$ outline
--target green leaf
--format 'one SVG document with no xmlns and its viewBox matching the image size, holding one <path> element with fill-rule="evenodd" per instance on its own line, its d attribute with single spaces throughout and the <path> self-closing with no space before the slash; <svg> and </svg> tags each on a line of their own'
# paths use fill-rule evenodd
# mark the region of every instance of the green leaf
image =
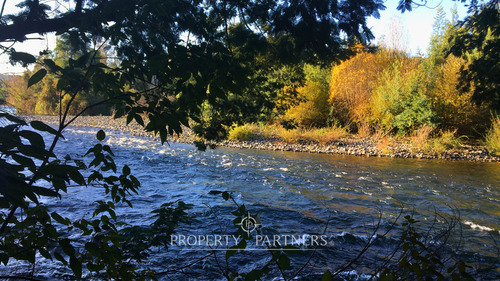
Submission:
<svg viewBox="0 0 500 281">
<path fill-rule="evenodd" d="M 56 156 L 52 153 L 43 149 L 30 145 L 25 145 L 19 144 L 18 147 L 19 152 L 27 156 L 33 157 L 40 160 L 46 160 L 44 159 L 50 157 L 54 157 Z"/>
<path fill-rule="evenodd" d="M 229 201 L 230 195 L 227 191 L 226 191 L 225 190 L 222 194 L 223 199 L 227 201 L 228 199 Z"/>
<path fill-rule="evenodd" d="M 287 255 L 283 254 L 281 255 L 280 256 L 278 262 L 279 266 L 284 270 L 288 269 L 290 266 L 290 260 Z"/>
<path fill-rule="evenodd" d="M 131 112 L 129 113 L 128 114 L 126 118 L 126 123 L 127 125 L 130 124 L 131 120 L 132 121 L 135 114 L 136 113 Z"/>
<path fill-rule="evenodd" d="M 12 61 L 21 63 L 23 66 L 27 66 L 29 64 L 35 63 L 36 61 L 36 57 L 28 53 L 22 52 L 15 52 L 15 51 L 10 53 L 10 60 Z"/>
<path fill-rule="evenodd" d="M 40 196 L 57 197 L 59 196 L 59 193 L 51 189 L 43 187 L 37 186 L 33 186 L 32 188 L 34 193 Z"/>
<path fill-rule="evenodd" d="M 43 248 L 40 248 L 38 249 L 40 254 L 44 257 L 48 259 L 52 260 L 52 256 L 50 254 L 47 250 Z"/>
<path fill-rule="evenodd" d="M 21 130 L 23 131 L 19 131 L 19 135 L 24 138 L 28 140 L 31 144 L 31 145 L 36 146 L 41 148 L 45 148 L 45 143 L 43 137 L 39 134 L 33 131 L 25 130 Z"/>
<path fill-rule="evenodd" d="M 42 80 L 46 75 L 48 71 L 42 68 L 30 77 L 28 81 L 28 88 Z"/>
<path fill-rule="evenodd" d="M 61 262 L 65 265 L 67 265 L 67 262 L 62 255 L 57 252 L 54 252 L 54 256 L 57 260 Z"/>
<path fill-rule="evenodd" d="M 36 167 L 34 161 L 30 158 L 22 156 L 16 154 L 12 154 L 12 159 L 24 167 L 28 168 L 28 169 L 33 171 Z"/>
<path fill-rule="evenodd" d="M 80 279 L 82 275 L 82 264 L 76 257 L 72 256 L 70 258 L 70 266 L 73 272 L 78 279 Z"/>
<path fill-rule="evenodd" d="M 231 247 L 230 249 L 226 250 L 226 260 L 228 259 L 236 253 L 237 251 L 237 250 L 232 248 L 235 246 Z"/>
<path fill-rule="evenodd" d="M 124 165 L 122 169 L 122 174 L 126 176 L 130 175 L 131 171 L 129 167 L 127 166 L 129 165 Z"/>
<path fill-rule="evenodd" d="M 52 72 L 56 72 L 61 70 L 62 68 L 56 65 L 54 61 L 50 59 L 43 59 L 44 63 Z"/>
<path fill-rule="evenodd" d="M 103 148 L 103 150 L 110 154 L 111 156 L 115 156 L 111 149 L 108 145 L 104 145 Z"/>
<path fill-rule="evenodd" d="M 64 225 L 68 225 L 69 223 L 69 221 L 68 221 L 64 218 L 55 212 L 52 212 L 51 215 L 52 218 L 56 221 Z"/>
<path fill-rule="evenodd" d="M 168 133 L 166 128 L 160 128 L 159 130 L 160 140 L 162 144 L 166 141 Z"/>
<path fill-rule="evenodd" d="M 321 280 L 322 281 L 331 281 L 333 280 L 333 276 L 331 272 L 329 271 L 331 270 L 328 270 L 322 275 Z"/>
<path fill-rule="evenodd" d="M 134 118 L 136 122 L 140 125 L 144 127 L 145 125 L 143 120 L 141 116 L 139 115 L 135 115 Z"/>
<path fill-rule="evenodd" d="M 75 254 L 75 250 L 73 246 L 71 244 L 69 239 L 65 238 L 59 241 L 59 245 L 60 245 L 64 253 L 69 256 L 74 256 Z"/>
<path fill-rule="evenodd" d="M 96 137 L 99 141 L 103 141 L 105 139 L 106 135 L 104 131 L 103 130 L 99 130 L 96 135 Z"/>
<path fill-rule="evenodd" d="M 17 124 L 22 125 L 26 125 L 26 123 L 25 121 L 14 116 L 8 113 L 6 113 L 0 112 L 0 119 L 1 117 L 5 118 L 10 121 Z"/>
<path fill-rule="evenodd" d="M 30 124 L 31 127 L 39 131 L 44 131 L 57 136 L 64 138 L 58 131 L 46 124 L 40 121 L 31 121 Z"/>
<path fill-rule="evenodd" d="M 86 183 L 85 179 L 81 173 L 78 170 L 74 169 L 75 170 L 69 170 L 68 173 L 69 177 L 76 183 L 82 186 L 86 185 Z"/>
</svg>

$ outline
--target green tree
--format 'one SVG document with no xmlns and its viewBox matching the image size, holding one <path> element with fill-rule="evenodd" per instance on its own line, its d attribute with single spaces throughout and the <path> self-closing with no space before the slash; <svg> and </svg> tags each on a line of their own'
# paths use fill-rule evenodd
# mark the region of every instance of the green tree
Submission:
<svg viewBox="0 0 500 281">
<path fill-rule="evenodd" d="M 323 127 L 327 124 L 330 108 L 328 103 L 329 95 L 328 91 L 329 87 L 330 73 L 328 68 L 324 68 L 307 64 L 304 66 L 305 80 L 306 80 L 305 84 L 297 89 L 296 103 L 295 101 L 286 112 L 285 117 L 286 120 L 292 120 L 301 126 L 306 128 L 317 127 Z"/>
<path fill-rule="evenodd" d="M 414 64 L 412 68 L 408 68 L 407 62 L 403 61 L 397 61 L 388 69 L 384 73 L 374 91 L 371 101 L 371 110 L 372 122 L 376 125 L 388 131 L 396 128 L 399 133 L 403 134 L 418 128 L 424 125 L 436 126 L 438 122 L 438 118 L 432 110 L 430 101 L 427 96 L 428 82 L 423 66 Z"/>
<path fill-rule="evenodd" d="M 433 61 L 434 64 L 441 64 L 443 60 L 447 54 L 449 49 L 448 42 L 448 38 L 446 34 L 449 28 L 453 26 L 451 22 L 446 18 L 446 13 L 442 7 L 443 6 L 438 6 L 434 20 L 433 27 L 433 33 L 432 33 L 428 49 L 429 58 Z"/>
<path fill-rule="evenodd" d="M 498 77 L 500 77 L 500 66 L 499 62 L 500 54 L 500 11 L 499 2 L 495 0 L 491 0 L 479 6 L 472 6 L 470 15 L 463 21 L 459 23 L 461 27 L 461 32 L 450 39 L 455 41 L 450 51 L 456 56 L 463 57 L 470 60 L 470 64 L 461 71 L 461 87 L 462 91 L 466 92 L 471 89 L 473 90 L 472 99 L 479 104 L 484 104 L 494 110 L 500 110 L 500 87 L 498 81 Z"/>
</svg>

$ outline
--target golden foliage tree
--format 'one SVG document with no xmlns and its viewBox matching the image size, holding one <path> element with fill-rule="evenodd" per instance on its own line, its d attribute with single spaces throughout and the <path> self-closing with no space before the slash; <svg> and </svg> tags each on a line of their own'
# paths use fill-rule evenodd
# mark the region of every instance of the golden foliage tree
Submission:
<svg viewBox="0 0 500 281">
<path fill-rule="evenodd" d="M 428 94 L 430 98 L 434 111 L 442 118 L 441 125 L 444 129 L 457 129 L 459 134 L 474 135 L 487 129 L 488 125 L 488 118 L 489 114 L 485 106 L 479 106 L 472 102 L 473 88 L 466 92 L 462 92 L 458 89 L 461 67 L 467 67 L 467 63 L 465 59 L 450 55 L 445 60 L 443 64 L 437 69 L 438 75 L 433 88 Z"/>
<path fill-rule="evenodd" d="M 23 73 L 23 75 L 17 75 L 6 81 L 7 95 L 6 99 L 9 104 L 13 105 L 16 109 L 17 113 L 22 114 L 33 114 L 35 110 L 38 94 L 40 86 L 35 84 L 33 87 L 27 88 L 29 78 L 31 77 L 31 72 L 27 72 Z"/>
<path fill-rule="evenodd" d="M 286 111 L 285 118 L 296 121 L 300 126 L 308 128 L 313 127 L 321 127 L 326 125 L 329 113 L 328 94 L 328 84 L 317 81 L 307 80 L 305 85 L 297 89 L 298 95 L 300 102 Z"/>
<path fill-rule="evenodd" d="M 342 62 L 332 67 L 329 94 L 329 101 L 333 107 L 336 118 L 343 124 L 358 123 L 363 123 L 367 118 L 369 110 L 369 102 L 371 98 L 372 92 L 375 87 L 380 74 L 391 64 L 393 57 L 390 52 L 384 50 L 374 53 L 362 52 L 350 59 Z"/>
</svg>

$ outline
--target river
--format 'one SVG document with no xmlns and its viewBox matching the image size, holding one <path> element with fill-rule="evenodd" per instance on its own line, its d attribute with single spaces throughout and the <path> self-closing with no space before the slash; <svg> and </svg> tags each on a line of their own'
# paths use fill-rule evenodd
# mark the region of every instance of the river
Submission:
<svg viewBox="0 0 500 281">
<path fill-rule="evenodd" d="M 154 140 L 132 136 L 119 132 L 108 132 L 105 142 L 113 148 L 118 166 L 128 164 L 142 185 L 139 194 L 131 197 L 134 208 L 118 207 L 119 219 L 137 225 L 147 223 L 151 211 L 166 202 L 180 199 L 195 206 L 189 212 L 194 218 L 191 224 L 182 224 L 176 234 L 196 237 L 221 234 L 220 224 L 231 229 L 233 216 L 229 213 L 235 209 L 234 203 L 208 193 L 212 190 L 231 191 L 237 204 L 245 204 L 250 213 L 260 215 L 260 233 L 267 235 L 294 235 L 306 238 L 323 234 L 328 243 L 314 251 L 305 249 L 297 254 L 291 254 L 292 269 L 297 269 L 314 253 L 309 265 L 298 275 L 297 280 L 318 279 L 327 268 L 333 271 L 347 260 L 356 256 L 366 242 L 378 237 L 377 242 L 358 265 L 342 274 L 340 278 L 352 280 L 363 279 L 364 269 L 375 259 L 388 254 L 399 238 L 401 217 L 394 231 L 382 237 L 404 205 L 403 215 L 414 212 L 424 233 L 431 226 L 437 231 L 458 215 L 461 220 L 453 232 L 445 252 L 475 263 L 474 270 L 490 266 L 497 269 L 478 272 L 477 278 L 488 280 L 500 279 L 497 243 L 500 239 L 500 163 L 485 163 L 460 161 L 370 158 L 350 156 L 229 149 L 223 147 L 202 152 L 190 145 L 173 143 L 162 145 Z M 103 198 L 102 193 L 93 187 L 72 189 L 62 200 L 46 200 L 45 204 L 72 218 L 88 217 L 93 202 Z M 165 270 L 178 266 L 186 265 L 209 252 L 184 245 L 158 251 L 151 260 L 141 266 Z M 96 129 L 82 128 L 69 128 L 57 149 L 59 155 L 69 154 L 73 159 L 80 159 L 95 140 Z M 186 270 L 189 274 L 169 275 L 174 280 L 223 280 L 214 257 L 210 257 Z M 237 253 L 233 259 L 232 269 L 245 272 L 265 263 L 269 256 L 266 252 L 256 250 L 249 253 Z M 37 267 L 39 276 L 57 276 L 58 267 L 42 259 Z M 372 234 L 381 216 L 380 229 Z M 278 272 L 271 272 L 269 280 L 278 276 Z M 432 224 L 436 217 L 438 224 Z"/>
</svg>

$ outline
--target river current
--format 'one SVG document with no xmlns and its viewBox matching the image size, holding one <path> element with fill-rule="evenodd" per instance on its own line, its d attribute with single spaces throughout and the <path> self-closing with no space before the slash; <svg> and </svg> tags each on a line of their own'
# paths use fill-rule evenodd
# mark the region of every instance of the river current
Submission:
<svg viewBox="0 0 500 281">
<path fill-rule="evenodd" d="M 364 278 L 363 273 L 376 260 L 388 255 L 398 240 L 402 219 L 397 222 L 395 230 L 383 235 L 404 207 L 403 216 L 412 212 L 425 233 L 430 228 L 437 231 L 455 218 L 461 218 L 444 251 L 476 264 L 475 270 L 479 269 L 478 279 L 492 280 L 500 279 L 498 260 L 500 233 L 500 163 L 483 163 L 460 161 L 398 159 L 232 149 L 222 147 L 201 152 L 191 145 L 174 143 L 162 145 L 157 141 L 133 136 L 119 132 L 107 132 L 106 144 L 110 145 L 116 156 L 115 161 L 119 167 L 127 164 L 141 183 L 139 194 L 130 197 L 134 207 L 118 206 L 119 219 L 133 225 L 150 224 L 151 211 L 170 201 L 181 200 L 195 206 L 188 212 L 193 218 L 191 224 L 181 224 L 176 234 L 194 237 L 211 235 L 234 234 L 231 211 L 235 210 L 234 203 L 208 193 L 212 190 L 230 191 L 238 204 L 245 204 L 250 213 L 259 216 L 260 233 L 271 237 L 288 235 L 305 240 L 320 235 L 328 242 L 315 250 L 307 249 L 291 255 L 292 270 L 285 272 L 288 277 L 314 254 L 308 265 L 294 280 L 317 280 L 326 269 L 333 271 L 357 255 L 365 243 L 373 239 L 378 239 L 364 259 L 341 275 L 340 280 L 356 280 Z M 60 200 L 45 200 L 46 205 L 71 218 L 90 217 L 94 201 L 105 198 L 100 190 L 88 187 L 72 189 Z M 188 265 L 211 251 L 185 245 L 158 250 L 149 261 L 139 265 L 163 271 Z M 82 159 L 87 149 L 95 142 L 96 129 L 84 128 L 68 128 L 64 134 L 65 138 L 57 147 L 57 153 L 61 156 L 68 154 L 74 159 Z M 212 256 L 178 273 L 161 276 L 167 280 L 223 280 L 217 260 Z M 238 252 L 232 259 L 231 269 L 246 272 L 257 266 L 262 265 L 270 258 L 267 251 Z M 36 273 L 47 278 L 61 275 L 57 266 L 41 258 Z M 271 272 L 270 279 L 279 280 L 279 272 Z M 222 261 L 225 253 L 221 251 L 216 253 Z M 24 266 L 14 263 L 12 268 Z M 303 240 L 294 239 L 295 245 Z"/>
</svg>

